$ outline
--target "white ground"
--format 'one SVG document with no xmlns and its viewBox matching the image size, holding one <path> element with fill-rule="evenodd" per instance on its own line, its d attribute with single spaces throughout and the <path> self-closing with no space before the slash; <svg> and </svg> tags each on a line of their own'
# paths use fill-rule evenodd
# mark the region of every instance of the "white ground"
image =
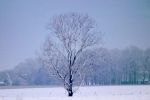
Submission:
<svg viewBox="0 0 150 100">
<path fill-rule="evenodd" d="M 67 97 L 67 93 L 64 89 L 60 87 L 46 88 L 34 88 L 16 89 L 0 89 L 0 100 L 150 100 L 150 85 L 147 85 L 143 86 L 96 86 L 82 87 L 75 93 L 73 97 Z"/>
</svg>

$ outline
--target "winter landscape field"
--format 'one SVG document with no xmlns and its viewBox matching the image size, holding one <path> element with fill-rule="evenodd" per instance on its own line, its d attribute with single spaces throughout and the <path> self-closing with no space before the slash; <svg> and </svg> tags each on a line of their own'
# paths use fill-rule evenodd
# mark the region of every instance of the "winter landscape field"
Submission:
<svg viewBox="0 0 150 100">
<path fill-rule="evenodd" d="M 67 92 L 61 87 L 54 87 L 30 88 L 20 88 L 2 89 L 1 87 L 0 92 L 0 100 L 150 100 L 150 85 L 138 85 L 136 86 L 89 86 L 81 87 L 76 93 L 75 92 L 73 97 L 67 97 Z"/>
</svg>

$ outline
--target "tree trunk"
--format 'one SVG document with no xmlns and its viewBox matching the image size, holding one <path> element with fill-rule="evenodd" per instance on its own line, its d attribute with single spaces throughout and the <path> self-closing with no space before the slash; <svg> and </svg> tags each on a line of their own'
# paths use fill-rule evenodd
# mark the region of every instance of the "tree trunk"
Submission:
<svg viewBox="0 0 150 100">
<path fill-rule="evenodd" d="M 146 72 L 144 72 L 142 84 L 146 83 L 145 82 L 145 77 L 146 79 L 145 73 Z"/>
<path fill-rule="evenodd" d="M 71 90 L 68 91 L 68 96 L 71 97 L 73 96 L 73 91 Z"/>
<path fill-rule="evenodd" d="M 70 71 L 69 84 L 68 96 L 71 97 L 73 96 L 73 90 L 72 89 L 73 85 L 72 74 L 71 69 Z"/>
<path fill-rule="evenodd" d="M 148 82 L 150 85 L 150 73 L 148 72 L 149 73 L 149 77 Z"/>
</svg>

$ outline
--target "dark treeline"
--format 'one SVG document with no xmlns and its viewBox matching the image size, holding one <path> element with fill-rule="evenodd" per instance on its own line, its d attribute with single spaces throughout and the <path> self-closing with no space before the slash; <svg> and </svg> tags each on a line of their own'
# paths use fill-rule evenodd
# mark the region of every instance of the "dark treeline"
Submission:
<svg viewBox="0 0 150 100">
<path fill-rule="evenodd" d="M 127 48 L 122 50 L 118 49 L 114 49 L 110 50 L 103 48 L 101 50 L 102 57 L 93 59 L 93 62 L 91 66 L 91 71 L 88 72 L 90 73 L 86 73 L 86 76 L 83 82 L 83 85 L 110 85 L 115 84 L 113 85 L 130 84 L 150 84 L 150 48 L 143 50 L 133 46 L 131 46 Z M 61 83 L 58 79 L 54 77 L 41 65 L 38 60 L 34 59 L 28 59 L 23 62 L 17 65 L 14 69 L 10 70 L 1 71 L 0 74 L 0 82 L 3 82 L 4 79 L 6 74 L 9 74 L 12 85 L 60 85 Z"/>
</svg>

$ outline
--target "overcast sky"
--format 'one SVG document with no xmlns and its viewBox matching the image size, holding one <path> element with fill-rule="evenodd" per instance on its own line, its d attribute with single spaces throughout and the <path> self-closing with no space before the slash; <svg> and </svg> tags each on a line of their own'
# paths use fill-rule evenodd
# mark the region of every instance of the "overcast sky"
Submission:
<svg viewBox="0 0 150 100">
<path fill-rule="evenodd" d="M 46 35 L 49 34 L 49 30 L 45 29 L 46 24 L 52 16 L 70 12 L 86 13 L 94 19 L 95 19 L 98 24 L 99 29 L 105 34 L 102 40 L 106 43 L 102 46 L 110 49 L 115 48 L 123 49 L 131 45 L 133 45 L 143 49 L 150 47 L 150 0 L 0 0 L 0 70 L 9 69 L 14 68 L 18 64 L 28 58 L 35 58 L 36 56 L 35 51 L 37 50 L 39 51 L 42 44 L 44 40 Z"/>
</svg>

